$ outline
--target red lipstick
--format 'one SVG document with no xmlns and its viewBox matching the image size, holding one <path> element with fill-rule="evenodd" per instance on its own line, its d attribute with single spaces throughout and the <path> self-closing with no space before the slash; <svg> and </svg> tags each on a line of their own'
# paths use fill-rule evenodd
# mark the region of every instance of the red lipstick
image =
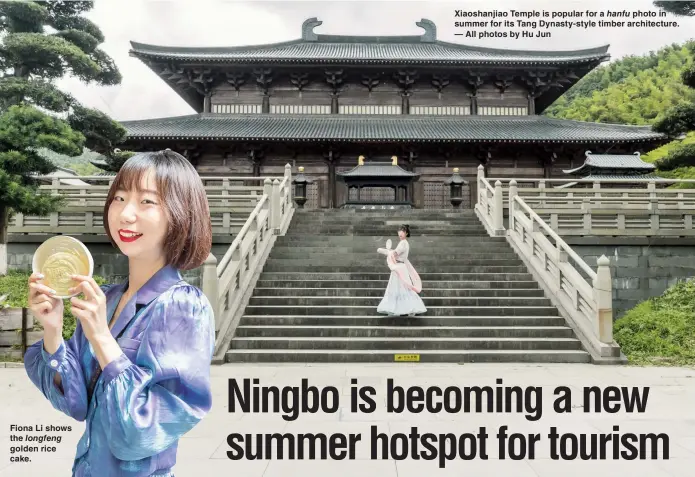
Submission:
<svg viewBox="0 0 695 477">
<path fill-rule="evenodd" d="M 119 237 L 121 241 L 128 243 L 133 242 L 142 236 L 142 234 L 133 235 L 135 232 L 129 230 L 125 230 L 121 229 L 120 231 L 119 229 Z M 123 235 L 124 233 L 129 235 L 125 236 Z"/>
</svg>

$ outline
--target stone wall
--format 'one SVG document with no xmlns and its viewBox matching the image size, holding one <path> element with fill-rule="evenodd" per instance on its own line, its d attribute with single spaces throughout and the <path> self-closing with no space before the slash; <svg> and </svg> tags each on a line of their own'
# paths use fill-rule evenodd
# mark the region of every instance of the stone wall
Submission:
<svg viewBox="0 0 695 477">
<path fill-rule="evenodd" d="M 101 243 L 85 243 L 94 259 L 95 265 L 94 274 L 104 277 L 108 283 L 120 283 L 128 277 L 128 264 L 127 257 L 114 248 L 111 244 Z M 8 270 L 14 270 L 31 271 L 31 267 L 33 255 L 40 243 L 10 243 L 8 245 Z M 200 287 L 202 267 L 188 271 L 182 272 L 183 278 L 191 284 Z M 213 244 L 212 252 L 219 262 L 229 248 L 229 244 Z"/>
<path fill-rule="evenodd" d="M 613 279 L 613 292 L 614 318 L 619 318 L 629 309 L 644 300 L 661 295 L 667 288 L 684 279 L 695 277 L 695 241 L 684 239 L 599 238 L 586 237 L 574 238 L 564 238 L 589 266 L 595 269 L 597 258 L 604 254 L 611 260 L 611 271 Z"/>
</svg>

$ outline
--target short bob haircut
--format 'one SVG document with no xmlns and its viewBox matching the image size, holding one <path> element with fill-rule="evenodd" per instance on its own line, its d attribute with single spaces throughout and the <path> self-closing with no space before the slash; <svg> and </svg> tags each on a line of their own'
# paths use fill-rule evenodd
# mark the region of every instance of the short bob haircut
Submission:
<svg viewBox="0 0 695 477">
<path fill-rule="evenodd" d="M 138 153 L 127 160 L 122 166 L 109 190 L 103 213 L 103 224 L 108 237 L 114 247 L 118 248 L 109 229 L 108 220 L 108 211 L 117 191 L 141 190 L 141 181 L 148 171 L 152 170 L 162 206 L 168 219 L 168 229 L 165 242 L 167 264 L 181 270 L 189 270 L 201 266 L 209 256 L 212 244 L 212 228 L 208 201 L 204 186 L 196 170 L 186 158 L 169 149 L 163 151 Z"/>
</svg>

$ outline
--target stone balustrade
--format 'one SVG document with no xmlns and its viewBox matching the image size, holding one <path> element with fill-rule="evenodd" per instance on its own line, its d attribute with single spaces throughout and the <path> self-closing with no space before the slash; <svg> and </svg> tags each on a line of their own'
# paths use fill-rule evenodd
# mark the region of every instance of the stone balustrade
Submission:
<svg viewBox="0 0 695 477">
<path fill-rule="evenodd" d="M 522 196 L 515 180 L 509 181 L 507 189 L 503 189 L 501 180 L 495 180 L 493 187 L 484 175 L 483 165 L 478 168 L 477 184 L 478 188 L 478 200 L 476 212 L 491 236 L 506 235 L 508 241 L 546 292 L 595 359 L 600 360 L 621 359 L 620 347 L 612 338 L 613 327 L 612 282 L 609 259 L 605 255 L 599 258 L 596 272 L 590 268 L 526 201 L 527 196 Z M 507 211 L 508 227 L 504 227 L 505 207 Z M 570 209 L 562 209 L 554 212 L 558 214 Z M 582 204 L 587 198 L 582 196 Z"/>
<path fill-rule="evenodd" d="M 52 177 L 40 175 L 37 180 L 50 183 L 41 185 L 39 189 L 64 198 L 64 205 L 57 211 L 45 216 L 26 216 L 19 213 L 13 216 L 9 223 L 8 232 L 11 241 L 15 241 L 23 235 L 36 234 L 95 235 L 105 235 L 103 224 L 104 205 L 113 177 L 107 176 Z M 233 235 L 239 232 L 264 193 L 263 177 L 211 177 L 203 176 L 202 179 L 207 193 L 214 235 Z M 85 184 L 74 185 L 77 180 Z M 260 185 L 246 185 L 256 183 Z"/>
<path fill-rule="evenodd" d="M 594 180 L 574 180 L 569 183 L 567 179 L 511 179 L 507 178 L 491 179 L 485 178 L 482 166 L 478 174 L 478 203 L 489 208 L 488 215 L 492 224 L 496 212 L 496 220 L 504 220 L 510 208 L 509 191 L 511 182 L 515 183 L 519 195 L 554 231 L 563 236 L 688 237 L 694 236 L 693 219 L 695 212 L 695 189 L 681 188 L 691 184 L 695 185 L 695 180 L 675 180 L 659 179 L 637 182 L 628 179 Z M 490 207 L 490 197 L 495 197 L 499 182 L 502 207 Z M 482 189 L 488 191 L 487 197 L 480 197 Z M 664 186 L 676 186 L 679 188 L 664 188 Z M 495 182 L 495 189 L 490 186 L 491 182 Z M 582 189 L 581 185 L 592 185 Z"/>
<path fill-rule="evenodd" d="M 216 324 L 215 363 L 222 363 L 232 337 L 267 257 L 278 235 L 284 235 L 290 223 L 294 210 L 292 199 L 292 182 L 291 167 L 288 163 L 285 167 L 285 174 L 282 180 L 266 178 L 264 182 L 263 193 L 228 250 L 219 261 L 211 255 L 203 266 L 202 289 L 210 301 L 215 312 Z"/>
</svg>

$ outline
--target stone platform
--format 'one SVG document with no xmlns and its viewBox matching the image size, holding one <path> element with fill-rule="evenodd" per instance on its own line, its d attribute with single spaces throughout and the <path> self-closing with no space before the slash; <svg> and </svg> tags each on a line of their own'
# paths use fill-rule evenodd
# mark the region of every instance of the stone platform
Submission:
<svg viewBox="0 0 695 477">
<path fill-rule="evenodd" d="M 586 364 L 478 364 L 452 365 L 403 363 L 383 365 L 359 364 L 269 365 L 228 364 L 212 368 L 213 408 L 200 424 L 180 440 L 175 475 L 180 477 L 236 475 L 247 477 L 302 477 L 315 473 L 334 476 L 389 477 L 449 476 L 582 477 L 589 475 L 619 477 L 691 477 L 695 462 L 695 370 L 684 368 L 599 367 Z M 0 477 L 26 477 L 69 476 L 77 443 L 84 429 L 84 423 L 74 421 L 55 410 L 29 380 L 23 369 L 0 369 Z M 523 413 L 388 413 L 386 407 L 386 379 L 406 388 L 412 386 L 431 387 L 495 386 L 498 378 L 507 386 L 537 386 L 542 388 L 542 417 L 535 421 L 526 420 Z M 229 459 L 227 438 L 230 433 L 252 434 L 277 433 L 362 434 L 354 460 Z M 303 377 L 318 388 L 332 386 L 340 392 L 339 409 L 333 413 L 302 414 L 294 421 L 283 420 L 282 413 L 241 413 L 228 411 L 229 381 L 257 378 L 262 386 L 299 386 Z M 372 426 L 390 438 L 397 434 L 408 434 L 414 426 L 419 432 L 463 434 L 485 427 L 488 433 L 487 460 L 451 460 L 441 469 L 436 461 L 421 459 L 370 459 L 370 431 Z M 669 437 L 669 460 L 658 454 L 645 460 L 557 461 L 550 459 L 548 432 L 553 426 L 560 432 L 581 435 L 612 433 L 615 425 L 623 433 L 666 433 Z M 72 431 L 55 434 L 63 438 L 55 453 L 36 454 L 30 463 L 9 463 L 10 425 L 71 425 Z M 609 386 L 650 387 L 645 413 L 584 413 L 580 394 L 587 385 L 605 389 Z M 500 459 L 496 436 L 497 428 L 507 424 L 510 432 L 541 435 L 535 459 Z M 361 386 L 372 386 L 376 392 L 376 409 L 371 413 L 351 412 L 349 400 L 353 378 Z M 573 398 L 572 413 L 560 414 L 553 412 L 553 389 L 559 386 L 569 386 Z"/>
</svg>

